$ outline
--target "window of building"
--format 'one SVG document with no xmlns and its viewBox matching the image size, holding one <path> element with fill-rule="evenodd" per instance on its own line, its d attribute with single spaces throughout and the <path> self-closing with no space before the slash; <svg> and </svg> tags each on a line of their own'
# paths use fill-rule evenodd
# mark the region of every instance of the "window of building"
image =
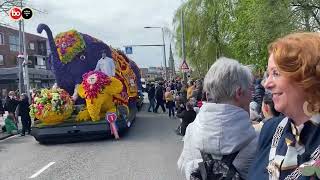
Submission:
<svg viewBox="0 0 320 180">
<path fill-rule="evenodd" d="M 38 54 L 41 55 L 46 56 L 47 55 L 46 52 L 47 54 L 46 49 L 46 41 L 38 41 Z"/>
<path fill-rule="evenodd" d="M 10 35 L 9 37 L 9 41 L 10 51 L 19 51 L 19 37 L 18 36 L 14 36 Z"/>
<path fill-rule="evenodd" d="M 2 33 L 0 33 L 0 45 L 3 45 L 4 43 L 4 37 Z"/>
<path fill-rule="evenodd" d="M 31 50 L 35 50 L 35 44 L 33 43 L 29 43 L 29 47 Z"/>
<path fill-rule="evenodd" d="M 0 65 L 4 65 L 4 59 L 3 55 L 0 55 Z"/>
</svg>

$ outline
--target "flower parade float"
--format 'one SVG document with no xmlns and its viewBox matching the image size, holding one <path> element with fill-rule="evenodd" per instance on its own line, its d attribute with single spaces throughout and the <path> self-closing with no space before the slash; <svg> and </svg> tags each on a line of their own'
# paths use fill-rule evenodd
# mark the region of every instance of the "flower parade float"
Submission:
<svg viewBox="0 0 320 180">
<path fill-rule="evenodd" d="M 121 51 L 110 47 L 103 42 L 89 35 L 81 33 L 75 30 L 59 33 L 54 39 L 50 28 L 44 24 L 39 24 L 37 30 L 40 34 L 43 30 L 47 33 L 51 54 L 49 57 L 48 62 L 52 67 L 56 80 L 57 87 L 49 89 L 41 89 L 34 95 L 31 106 L 30 115 L 36 120 L 31 133 L 39 143 L 55 143 L 72 142 L 101 139 L 112 137 L 119 139 L 122 133 L 129 129 L 134 121 L 140 105 L 142 105 L 143 99 L 141 92 L 140 70 L 134 61 L 130 59 Z M 102 52 L 106 53 L 107 57 L 112 58 L 115 65 L 115 76 L 111 77 L 99 71 L 94 71 L 98 61 L 101 57 Z"/>
</svg>

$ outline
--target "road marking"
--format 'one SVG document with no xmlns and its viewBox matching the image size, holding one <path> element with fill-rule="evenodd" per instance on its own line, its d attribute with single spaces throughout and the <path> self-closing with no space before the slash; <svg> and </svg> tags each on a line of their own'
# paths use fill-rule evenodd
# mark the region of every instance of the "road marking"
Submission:
<svg viewBox="0 0 320 180">
<path fill-rule="evenodd" d="M 51 165 L 55 164 L 55 162 L 51 162 L 45 166 L 37 172 L 28 178 L 31 178 L 29 179 L 37 177 L 39 175 L 44 171 L 50 167 Z"/>
</svg>

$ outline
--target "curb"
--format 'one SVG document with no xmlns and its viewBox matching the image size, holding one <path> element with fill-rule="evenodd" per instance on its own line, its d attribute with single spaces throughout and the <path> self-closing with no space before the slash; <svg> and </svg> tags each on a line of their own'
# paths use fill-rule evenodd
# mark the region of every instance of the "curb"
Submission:
<svg viewBox="0 0 320 180">
<path fill-rule="evenodd" d="M 1 134 L 6 134 L 2 136 L 0 135 L 0 140 L 3 140 L 14 135 L 15 134 L 12 134 L 0 133 Z"/>
</svg>

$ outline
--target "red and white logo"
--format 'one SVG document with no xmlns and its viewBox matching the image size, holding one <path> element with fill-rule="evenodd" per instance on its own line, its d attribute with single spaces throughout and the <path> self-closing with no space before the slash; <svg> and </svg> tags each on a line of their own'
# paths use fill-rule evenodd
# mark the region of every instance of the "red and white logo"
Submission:
<svg viewBox="0 0 320 180">
<path fill-rule="evenodd" d="M 13 20 L 17 21 L 21 19 L 22 17 L 22 12 L 21 8 L 17 7 L 14 7 L 10 9 L 9 14 L 10 18 Z"/>
</svg>

